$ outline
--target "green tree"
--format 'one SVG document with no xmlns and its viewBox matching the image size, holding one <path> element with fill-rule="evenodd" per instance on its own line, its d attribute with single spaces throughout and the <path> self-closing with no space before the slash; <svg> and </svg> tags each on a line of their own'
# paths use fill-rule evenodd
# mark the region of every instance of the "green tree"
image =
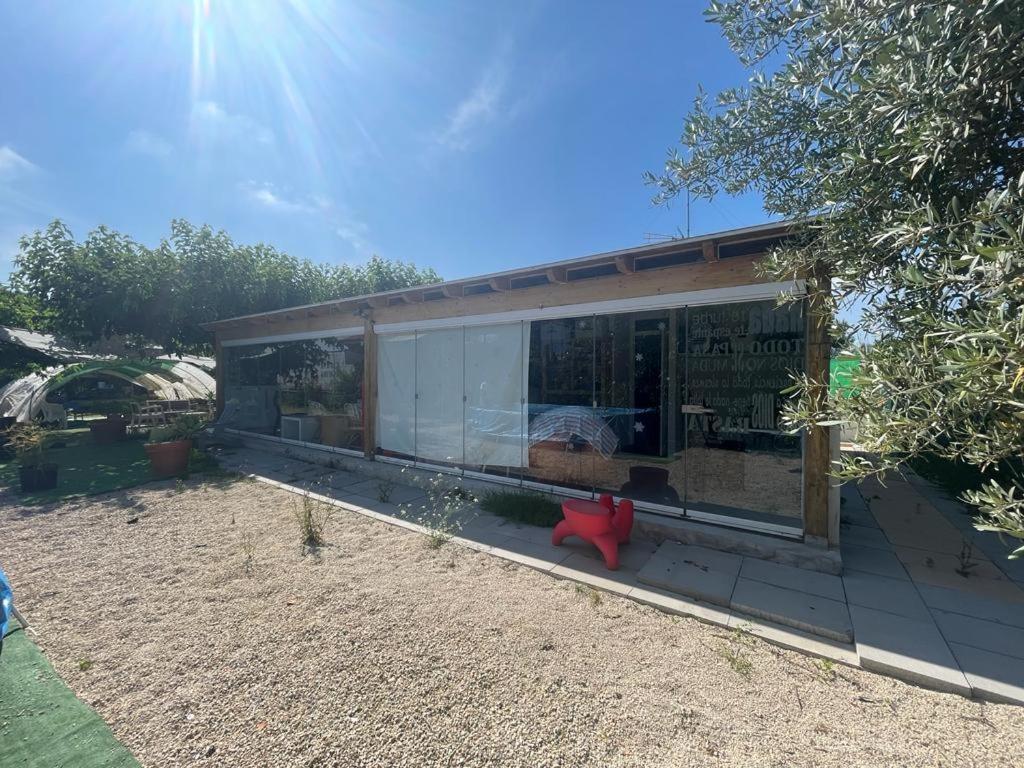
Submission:
<svg viewBox="0 0 1024 768">
<path fill-rule="evenodd" d="M 979 525 L 1024 538 L 1024 477 L 1020 471 L 1024 430 L 1024 16 L 1020 3 L 995 0 L 733 0 L 711 3 L 707 13 L 752 75 L 747 85 L 721 93 L 713 102 L 701 93 L 686 120 L 680 149 L 671 152 L 663 175 L 647 175 L 663 202 L 686 190 L 699 197 L 758 191 L 768 213 L 799 221 L 796 240 L 769 256 L 764 269 L 775 278 L 809 277 L 809 291 L 832 312 L 859 298 L 868 306 L 851 330 L 872 340 L 854 383 L 857 395 L 831 402 L 821 397 L 820 382 L 800 380 L 800 401 L 790 414 L 793 425 L 824 424 L 847 418 L 860 424 L 860 438 L 877 461 L 848 457 L 838 474 L 847 478 L 885 470 L 917 454 L 930 453 L 990 471 L 1001 468 L 984 488 L 969 493 L 966 499 L 980 508 Z"/>
<path fill-rule="evenodd" d="M 47 228 L 22 238 L 11 281 L 17 296 L 47 308 L 49 328 L 82 344 L 119 336 L 140 347 L 156 345 L 170 353 L 209 350 L 210 337 L 200 324 L 223 318 L 440 281 L 433 269 L 420 269 L 411 264 L 374 257 L 363 265 L 326 266 L 287 255 L 265 244 L 238 245 L 224 232 L 174 219 L 169 236 L 153 249 L 105 227 L 99 227 L 79 243 L 63 223 L 55 220 Z"/>
<path fill-rule="evenodd" d="M 0 284 L 0 325 L 8 327 L 21 328 L 37 331 L 45 331 L 47 326 L 48 318 L 38 302 L 34 297 L 18 292 L 7 286 Z"/>
</svg>

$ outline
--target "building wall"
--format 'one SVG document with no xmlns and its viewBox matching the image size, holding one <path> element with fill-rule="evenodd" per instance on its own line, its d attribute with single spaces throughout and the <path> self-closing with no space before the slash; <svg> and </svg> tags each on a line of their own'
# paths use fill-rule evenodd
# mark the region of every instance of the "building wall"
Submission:
<svg viewBox="0 0 1024 768">
<path fill-rule="evenodd" d="M 364 412 L 361 444 L 371 459 L 379 442 L 377 431 L 381 427 L 376 402 L 382 372 L 378 370 L 380 356 L 376 350 L 383 341 L 390 344 L 391 336 L 374 333 L 371 327 L 425 322 L 563 307 L 601 302 L 752 285 L 767 282 L 755 270 L 756 257 L 742 256 L 711 263 L 700 263 L 510 290 L 503 283 L 495 283 L 493 292 L 471 296 L 457 296 L 425 301 L 414 293 L 411 300 L 369 301 L 376 306 L 313 307 L 246 320 L 217 331 L 218 372 L 225 368 L 226 354 L 243 340 L 331 331 L 361 334 L 364 390 L 360 408 Z M 734 493 L 740 476 L 750 476 L 747 505 L 769 519 L 780 504 L 789 515 L 804 501 L 803 531 L 818 535 L 827 511 L 806 504 L 809 481 L 812 495 L 827 469 L 827 451 L 820 456 L 813 441 L 806 442 L 811 449 L 796 455 L 796 470 L 789 458 L 763 450 L 743 455 L 726 451 L 686 451 L 690 465 L 690 482 L 684 492 L 708 500 L 712 509 L 718 501 L 723 509 L 744 495 Z M 579 486 L 616 491 L 625 477 L 632 478 L 624 467 L 621 472 L 595 455 L 586 455 L 589 446 L 583 445 L 581 454 L 570 456 L 563 445 L 534 447 L 523 462 L 531 471 L 503 469 L 505 482 L 513 472 L 517 482 L 527 480 L 572 487 L 572 482 L 557 483 L 566 461 L 583 462 L 585 479 Z M 629 361 L 636 351 L 619 344 L 593 362 L 595 381 L 604 381 Z M 678 419 L 662 420 L 660 439 L 664 456 L 671 456 L 674 445 L 682 446 L 687 422 L 695 416 L 684 416 L 684 424 L 677 424 Z M 440 350 L 456 348 L 452 343 L 437 345 L 436 340 L 444 341 L 444 333 L 414 335 L 412 349 Z M 594 404 L 613 405 L 611 395 L 596 396 L 599 385 L 609 392 L 606 384 L 594 383 Z M 441 383 L 432 410 L 445 407 L 444 392 L 452 383 Z M 484 473 L 491 471 L 485 466 L 477 466 L 464 455 L 456 463 Z M 525 356 L 530 354 L 530 323 L 524 325 Z M 820 367 L 820 345 L 815 345 L 816 353 L 803 359 Z M 676 311 L 666 312 L 666 320 L 675 328 L 679 322 Z M 680 403 L 675 400 L 661 404 L 670 413 L 679 408 Z M 458 351 L 460 369 L 467 367 L 466 352 Z M 454 353 L 447 353 L 451 358 L 439 362 L 443 366 L 455 366 Z M 756 480 L 768 471 L 773 473 L 771 483 Z M 770 498 L 768 505 L 749 502 L 757 497 Z M 522 384 L 524 402 L 529 401 L 528 382 Z M 820 329 L 807 317 L 807 328 L 817 333 Z M 699 459 L 704 475 L 698 478 L 694 469 Z M 670 478 L 677 470 L 670 463 L 666 465 Z M 798 473 L 801 460 L 805 469 L 802 475 Z M 283 342 L 283 346 L 294 347 L 295 343 Z M 602 331 L 606 336 L 611 330 L 610 326 Z M 645 450 L 657 452 L 650 444 Z M 676 344 L 674 330 L 671 343 Z"/>
</svg>

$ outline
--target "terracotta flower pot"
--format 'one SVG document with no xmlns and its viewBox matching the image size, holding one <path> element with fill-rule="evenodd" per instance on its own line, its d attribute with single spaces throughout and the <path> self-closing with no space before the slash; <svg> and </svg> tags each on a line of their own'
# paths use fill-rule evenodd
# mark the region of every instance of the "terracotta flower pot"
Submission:
<svg viewBox="0 0 1024 768">
<path fill-rule="evenodd" d="M 53 489 L 57 486 L 58 474 L 58 465 L 53 463 L 44 463 L 36 465 L 19 467 L 19 473 L 20 485 L 22 492 L 30 492 Z"/>
<path fill-rule="evenodd" d="M 176 441 L 144 444 L 144 448 L 150 460 L 152 473 L 161 478 L 183 475 L 188 471 L 189 459 L 192 447 L 192 439 Z"/>
</svg>

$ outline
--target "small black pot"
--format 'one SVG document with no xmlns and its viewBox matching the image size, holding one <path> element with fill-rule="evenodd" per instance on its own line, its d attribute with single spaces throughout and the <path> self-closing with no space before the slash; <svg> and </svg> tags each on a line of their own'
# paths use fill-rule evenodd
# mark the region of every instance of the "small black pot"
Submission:
<svg viewBox="0 0 1024 768">
<path fill-rule="evenodd" d="M 56 488 L 58 480 L 58 465 L 53 463 L 46 463 L 38 465 L 19 467 L 21 492 L 30 492 L 46 490 Z"/>
</svg>

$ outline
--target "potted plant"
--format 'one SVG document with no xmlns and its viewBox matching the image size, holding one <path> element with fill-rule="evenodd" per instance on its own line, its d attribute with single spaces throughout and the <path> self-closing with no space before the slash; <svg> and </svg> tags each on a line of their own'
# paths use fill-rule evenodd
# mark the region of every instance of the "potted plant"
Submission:
<svg viewBox="0 0 1024 768">
<path fill-rule="evenodd" d="M 202 419 L 193 415 L 183 415 L 167 426 L 155 428 L 151 431 L 149 439 L 144 448 L 150 460 L 152 472 L 159 477 L 181 476 L 187 472 L 194 437 L 204 430 L 206 425 Z"/>
<path fill-rule="evenodd" d="M 57 486 L 58 472 L 58 464 L 44 462 L 47 434 L 41 427 L 33 425 L 12 428 L 7 435 L 7 444 L 13 449 L 20 463 L 19 474 L 21 492 L 31 492 L 52 489 Z"/>
</svg>

